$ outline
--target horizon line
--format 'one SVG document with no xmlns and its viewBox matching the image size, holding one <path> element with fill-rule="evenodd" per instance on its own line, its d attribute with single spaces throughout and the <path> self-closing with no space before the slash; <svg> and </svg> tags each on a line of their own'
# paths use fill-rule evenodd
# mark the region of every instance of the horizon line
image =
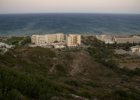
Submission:
<svg viewBox="0 0 140 100">
<path fill-rule="evenodd" d="M 100 12 L 29 12 L 23 13 L 17 12 L 19 13 L 0 13 L 0 15 L 2 15 L 6 14 L 4 15 L 8 14 L 6 15 L 10 14 L 8 15 L 17 14 L 116 14 L 129 15 L 140 15 L 140 13 L 112 13 L 108 12 L 104 13 Z"/>
</svg>

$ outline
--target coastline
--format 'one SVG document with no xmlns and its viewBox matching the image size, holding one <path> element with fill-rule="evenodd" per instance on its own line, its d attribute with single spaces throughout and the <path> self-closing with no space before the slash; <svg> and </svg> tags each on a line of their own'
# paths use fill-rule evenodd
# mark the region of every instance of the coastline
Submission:
<svg viewBox="0 0 140 100">
<path fill-rule="evenodd" d="M 140 33 L 138 34 L 134 33 L 136 34 L 132 33 L 108 33 L 110 32 L 106 33 L 108 32 L 98 33 L 72 33 L 68 32 L 70 33 L 63 33 L 65 34 L 79 34 L 83 36 L 94 36 L 104 34 L 114 36 L 121 35 L 119 36 L 124 36 L 137 35 L 138 35 L 139 37 Z M 19 34 L 0 34 L 0 37 L 22 37 L 31 36 L 35 34 L 41 35 L 48 34 L 54 34 L 56 33 L 51 33 L 45 32 L 43 33 L 33 33 Z M 61 33 L 63 32 L 55 32 L 57 33 Z"/>
</svg>

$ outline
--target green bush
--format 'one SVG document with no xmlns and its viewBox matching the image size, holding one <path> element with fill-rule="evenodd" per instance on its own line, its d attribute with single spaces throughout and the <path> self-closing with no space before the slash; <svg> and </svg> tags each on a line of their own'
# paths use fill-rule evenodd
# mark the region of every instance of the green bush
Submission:
<svg viewBox="0 0 140 100">
<path fill-rule="evenodd" d="M 12 37 L 8 38 L 5 42 L 10 45 L 18 45 L 20 41 L 22 41 L 24 37 Z"/>
<path fill-rule="evenodd" d="M 57 73 L 57 75 L 65 75 L 66 74 L 66 70 L 62 64 L 59 64 L 55 65 L 55 66 Z"/>
<path fill-rule="evenodd" d="M 14 96 L 16 100 L 16 98 L 24 98 L 26 97 L 30 99 L 37 99 L 44 100 L 42 99 L 46 100 L 54 96 L 57 96 L 59 93 L 60 97 L 62 92 L 59 92 L 65 88 L 62 88 L 51 82 L 49 82 L 49 81 L 42 77 L 38 77 L 34 75 L 30 75 L 26 73 L 18 73 L 5 67 L 0 67 L 0 98 L 7 98 L 7 100 L 11 100 L 10 97 Z"/>
<path fill-rule="evenodd" d="M 9 91 L 6 98 L 3 99 L 7 100 L 27 100 L 27 98 L 21 94 L 18 90 L 14 89 L 13 89 Z"/>
<path fill-rule="evenodd" d="M 27 36 L 28 37 L 24 37 L 24 39 L 20 41 L 20 44 L 21 46 L 31 43 L 31 37 Z"/>
<path fill-rule="evenodd" d="M 118 66 L 118 64 L 114 59 L 113 61 L 114 57 L 114 51 L 113 51 L 110 49 L 106 47 L 98 46 L 100 47 L 91 47 L 87 49 L 87 50 L 90 54 L 93 58 L 94 57 L 95 60 L 110 68 L 114 68 Z"/>
<path fill-rule="evenodd" d="M 134 92 L 121 90 L 118 90 L 114 92 L 113 95 L 113 100 L 139 100 L 140 96 L 140 95 Z"/>
<path fill-rule="evenodd" d="M 125 74 L 129 76 L 137 76 L 135 75 L 140 76 L 140 68 L 136 68 L 135 70 L 124 69 L 120 69 L 119 72 Z"/>
</svg>

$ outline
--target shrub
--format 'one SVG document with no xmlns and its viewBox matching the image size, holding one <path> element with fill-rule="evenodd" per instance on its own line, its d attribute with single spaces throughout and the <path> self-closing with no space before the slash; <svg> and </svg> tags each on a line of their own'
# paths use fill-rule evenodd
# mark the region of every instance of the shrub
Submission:
<svg viewBox="0 0 140 100">
<path fill-rule="evenodd" d="M 55 65 L 55 67 L 57 72 L 57 76 L 58 74 L 61 75 L 65 75 L 66 74 L 66 70 L 63 65 L 59 64 Z"/>
<path fill-rule="evenodd" d="M 17 98 L 21 98 L 19 97 L 23 98 L 28 97 L 26 98 L 35 99 L 46 100 L 52 98 L 50 97 L 61 95 L 62 91 L 61 93 L 60 91 L 65 89 L 60 87 L 62 86 L 59 86 L 51 82 L 50 82 L 43 77 L 38 77 L 34 75 L 30 75 L 25 73 L 17 73 L 17 72 L 5 67 L 0 67 L 0 99 L 2 100 L 3 98 L 7 98 L 7 100 L 8 100 L 12 97 L 16 99 Z"/>
<path fill-rule="evenodd" d="M 7 44 L 14 45 L 18 45 L 21 40 L 23 40 L 24 37 L 10 37 L 12 38 L 8 38 L 6 41 Z"/>
</svg>

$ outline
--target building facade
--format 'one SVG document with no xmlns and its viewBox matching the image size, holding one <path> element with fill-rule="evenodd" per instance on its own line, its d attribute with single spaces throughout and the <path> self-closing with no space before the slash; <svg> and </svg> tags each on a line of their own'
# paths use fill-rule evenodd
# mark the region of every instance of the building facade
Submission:
<svg viewBox="0 0 140 100">
<path fill-rule="evenodd" d="M 61 49 L 60 43 L 64 43 L 62 44 L 65 45 L 69 47 L 73 47 L 77 46 L 81 44 L 81 35 L 75 34 L 71 34 L 65 35 L 62 33 L 56 33 L 58 34 L 53 34 L 39 35 L 32 35 L 31 40 L 31 42 L 37 46 L 42 46 L 53 45 L 55 48 L 55 45 L 57 45 L 56 48 L 60 47 Z"/>
<path fill-rule="evenodd" d="M 118 36 L 114 37 L 114 42 L 119 43 L 117 44 L 122 43 L 140 43 L 140 36 Z"/>
<path fill-rule="evenodd" d="M 135 35 L 133 36 L 128 36 L 130 35 L 126 36 L 121 35 L 119 36 L 114 36 L 108 35 L 102 34 L 104 35 L 96 35 L 96 37 L 97 39 L 102 41 L 107 44 L 111 44 L 115 43 L 119 44 L 124 43 L 140 43 L 140 36 Z"/>
<path fill-rule="evenodd" d="M 68 34 L 66 37 L 66 43 L 68 47 L 73 47 L 77 46 L 81 44 L 81 35 L 75 34 Z"/>
<path fill-rule="evenodd" d="M 31 42 L 35 44 L 35 45 L 42 46 L 40 45 L 45 45 L 56 42 L 63 42 L 65 39 L 65 37 L 63 33 L 56 33 L 58 34 L 53 34 L 39 35 L 32 35 L 31 40 Z"/>
</svg>

